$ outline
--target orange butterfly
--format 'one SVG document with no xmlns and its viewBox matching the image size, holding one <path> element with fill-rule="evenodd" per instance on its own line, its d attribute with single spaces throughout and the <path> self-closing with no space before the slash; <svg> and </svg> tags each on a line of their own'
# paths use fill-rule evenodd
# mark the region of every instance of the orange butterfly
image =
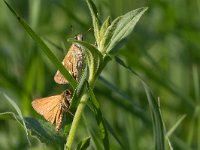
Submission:
<svg viewBox="0 0 200 150">
<path fill-rule="evenodd" d="M 34 100 L 33 102 L 32 100 L 32 107 L 41 115 L 48 121 L 52 123 L 53 125 L 55 122 L 56 127 L 56 131 L 59 131 L 60 127 L 61 128 L 64 112 L 69 112 L 70 101 L 72 97 L 72 94 L 70 90 L 66 90 L 59 95 L 52 96 L 44 98 Z"/>
<path fill-rule="evenodd" d="M 68 52 L 64 58 L 62 62 L 62 63 L 64 66 L 74 78 L 78 81 L 80 78 L 82 70 L 84 66 L 84 49 L 77 43 L 73 43 Z M 59 84 L 67 84 L 68 82 L 65 78 L 58 69 L 54 77 L 55 82 Z M 75 40 L 79 40 L 81 41 L 83 40 L 83 36 L 82 34 L 78 34 L 75 38 Z"/>
</svg>

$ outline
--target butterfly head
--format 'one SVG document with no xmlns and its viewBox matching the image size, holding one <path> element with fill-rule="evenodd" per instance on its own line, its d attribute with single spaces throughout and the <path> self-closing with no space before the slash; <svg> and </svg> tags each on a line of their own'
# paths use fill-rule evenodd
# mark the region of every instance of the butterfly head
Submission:
<svg viewBox="0 0 200 150">
<path fill-rule="evenodd" d="M 74 39 L 79 41 L 83 41 L 83 35 L 81 34 L 77 34 L 74 38 Z M 81 49 L 81 45 L 77 43 L 75 43 L 75 47 L 76 46 Z"/>
<path fill-rule="evenodd" d="M 76 40 L 83 41 L 83 36 L 80 32 L 80 34 L 78 34 L 73 38 Z"/>
<path fill-rule="evenodd" d="M 70 102 L 72 98 L 72 92 L 68 89 L 66 90 L 62 93 L 62 107 L 66 112 L 69 108 Z"/>
</svg>

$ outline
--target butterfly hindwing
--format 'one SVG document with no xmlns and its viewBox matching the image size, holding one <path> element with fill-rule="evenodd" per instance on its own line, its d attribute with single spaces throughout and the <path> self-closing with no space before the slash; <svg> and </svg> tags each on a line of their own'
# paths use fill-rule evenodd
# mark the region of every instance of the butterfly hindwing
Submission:
<svg viewBox="0 0 200 150">
<path fill-rule="evenodd" d="M 56 127 L 56 131 L 57 131 L 61 128 L 63 117 L 64 111 L 61 109 L 56 115 L 56 120 L 55 121 Z"/>
</svg>

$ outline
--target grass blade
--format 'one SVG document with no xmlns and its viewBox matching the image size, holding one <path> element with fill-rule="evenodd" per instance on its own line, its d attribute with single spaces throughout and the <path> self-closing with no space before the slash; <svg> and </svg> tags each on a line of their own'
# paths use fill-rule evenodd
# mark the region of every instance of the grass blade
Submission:
<svg viewBox="0 0 200 150">
<path fill-rule="evenodd" d="M 165 136 L 168 138 L 170 137 L 177 128 L 182 122 L 185 118 L 187 116 L 185 115 L 184 115 L 179 118 L 181 119 L 178 119 L 176 123 L 172 126 L 166 134 Z"/>
<path fill-rule="evenodd" d="M 165 137 L 168 143 L 170 150 L 173 150 L 173 148 L 169 139 L 170 137 L 176 129 L 182 122 L 186 116 L 187 115 L 184 115 L 179 119 L 178 120 L 169 130 L 165 135 Z"/>
<path fill-rule="evenodd" d="M 118 137 L 114 131 L 109 123 L 106 119 L 104 119 L 105 121 L 106 126 L 108 130 L 115 139 L 120 145 L 122 149 L 126 149 L 125 148 L 123 144 Z"/>
<path fill-rule="evenodd" d="M 155 149 L 158 150 L 165 150 L 165 145 L 164 132 L 164 128 L 161 115 L 158 104 L 152 95 L 147 85 L 142 81 L 147 97 L 149 104 L 152 116 L 152 120 L 154 133 L 155 143 Z"/>
</svg>

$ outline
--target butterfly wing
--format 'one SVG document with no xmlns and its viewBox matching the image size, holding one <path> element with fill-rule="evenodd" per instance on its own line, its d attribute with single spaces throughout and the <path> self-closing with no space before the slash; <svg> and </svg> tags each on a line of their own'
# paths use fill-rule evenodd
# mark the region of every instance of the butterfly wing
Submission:
<svg viewBox="0 0 200 150">
<path fill-rule="evenodd" d="M 62 63 L 64 66 L 68 71 L 72 76 L 73 74 L 73 66 L 74 62 L 73 55 L 73 50 L 75 46 L 74 47 L 74 43 L 70 48 L 67 54 L 63 60 Z M 67 84 L 68 82 L 65 78 L 61 73 L 59 70 L 58 70 L 55 75 L 54 77 L 54 81 L 59 84 Z"/>
<path fill-rule="evenodd" d="M 64 66 L 69 72 L 76 80 L 79 80 L 81 72 L 80 70 L 82 70 L 83 66 L 83 57 L 84 59 L 83 52 L 83 48 L 77 43 L 73 43 L 64 59 L 62 62 L 62 63 Z M 54 81 L 59 84 L 67 84 L 68 82 L 65 78 L 58 69 L 54 77 Z M 75 38 L 77 40 L 83 41 L 83 36 L 82 34 L 78 34 Z"/>
<path fill-rule="evenodd" d="M 60 114 L 61 108 L 61 104 L 62 96 L 60 95 L 57 95 L 48 97 L 45 98 L 37 99 L 33 101 L 32 102 L 32 107 L 48 121 L 52 123 L 55 123 L 57 115 Z"/>
</svg>

